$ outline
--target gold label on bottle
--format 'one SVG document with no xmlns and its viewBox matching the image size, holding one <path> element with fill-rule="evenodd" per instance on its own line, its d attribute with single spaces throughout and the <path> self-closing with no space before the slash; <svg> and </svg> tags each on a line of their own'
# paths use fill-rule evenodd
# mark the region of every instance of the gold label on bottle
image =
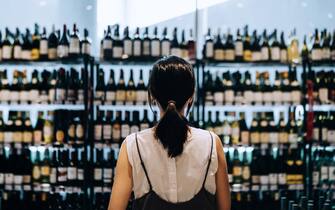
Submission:
<svg viewBox="0 0 335 210">
<path fill-rule="evenodd" d="M 57 130 L 56 133 L 56 141 L 59 143 L 63 143 L 64 141 L 65 136 L 63 131 L 61 130 Z"/>
<path fill-rule="evenodd" d="M 234 61 L 235 59 L 235 53 L 234 49 L 229 49 L 225 50 L 225 60 L 230 61 Z"/>
<path fill-rule="evenodd" d="M 288 133 L 286 132 L 280 132 L 279 135 L 279 143 L 288 143 Z"/>
<path fill-rule="evenodd" d="M 42 166 L 41 169 L 41 175 L 44 176 L 49 176 L 50 174 L 50 167 L 48 166 Z"/>
<path fill-rule="evenodd" d="M 214 54 L 214 60 L 221 61 L 223 61 L 225 59 L 224 50 L 222 49 L 215 49 Z"/>
<path fill-rule="evenodd" d="M 245 130 L 247 131 L 242 131 L 241 134 L 241 143 L 244 145 L 249 145 L 249 131 Z"/>
<path fill-rule="evenodd" d="M 126 91 L 122 90 L 117 90 L 116 93 L 116 102 L 119 104 L 121 104 L 125 102 L 126 98 Z"/>
<path fill-rule="evenodd" d="M 23 142 L 26 143 L 31 143 L 33 139 L 33 133 L 30 131 L 24 131 L 23 136 Z"/>
<path fill-rule="evenodd" d="M 36 130 L 33 132 L 34 140 L 35 145 L 36 144 L 40 144 L 42 141 L 42 131 L 40 130 Z"/>
<path fill-rule="evenodd" d="M 0 131 L 0 142 L 4 142 L 4 132 L 2 131 Z"/>
<path fill-rule="evenodd" d="M 40 56 L 39 49 L 35 48 L 33 48 L 31 52 L 31 59 L 34 60 L 39 60 Z"/>
<path fill-rule="evenodd" d="M 33 169 L 33 179 L 36 180 L 40 179 L 41 173 L 39 166 L 34 166 Z"/>
<path fill-rule="evenodd" d="M 242 177 L 244 180 L 248 180 L 250 177 L 250 168 L 248 166 L 244 166 L 246 167 L 243 167 L 242 173 Z"/>
<path fill-rule="evenodd" d="M 252 61 L 252 52 L 249 50 L 244 50 L 243 54 L 243 58 L 245 62 L 246 61 L 248 62 Z"/>
<path fill-rule="evenodd" d="M 251 142 L 252 144 L 256 144 L 260 143 L 260 136 L 259 132 L 251 132 L 250 137 Z"/>
<path fill-rule="evenodd" d="M 17 143 L 22 142 L 23 138 L 22 132 L 20 131 L 16 131 L 15 133 L 14 131 L 13 137 L 13 141 Z"/>
<path fill-rule="evenodd" d="M 130 90 L 126 92 L 126 100 L 128 104 L 133 104 L 136 100 L 136 91 L 134 90 Z"/>
<path fill-rule="evenodd" d="M 242 176 L 242 170 L 241 166 L 234 166 L 233 169 L 233 176 Z"/>
</svg>

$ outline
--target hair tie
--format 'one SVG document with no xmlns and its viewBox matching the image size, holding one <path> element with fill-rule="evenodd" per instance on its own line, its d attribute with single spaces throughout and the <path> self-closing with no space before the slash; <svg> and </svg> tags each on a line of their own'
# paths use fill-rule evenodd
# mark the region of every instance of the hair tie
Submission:
<svg viewBox="0 0 335 210">
<path fill-rule="evenodd" d="M 168 103 L 168 105 L 173 104 L 175 107 L 176 105 L 176 101 L 172 100 L 169 100 Z"/>
</svg>

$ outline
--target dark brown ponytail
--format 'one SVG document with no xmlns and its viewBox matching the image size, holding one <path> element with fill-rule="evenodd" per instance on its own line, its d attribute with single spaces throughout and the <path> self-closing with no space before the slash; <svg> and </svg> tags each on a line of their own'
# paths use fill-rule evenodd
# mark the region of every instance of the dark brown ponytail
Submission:
<svg viewBox="0 0 335 210">
<path fill-rule="evenodd" d="M 195 81 L 193 73 L 192 66 L 184 60 L 175 56 L 169 56 L 158 61 L 154 64 L 149 81 L 149 92 L 150 106 L 152 102 L 151 100 L 155 100 L 165 112 L 155 129 L 155 136 L 160 141 L 170 157 L 175 157 L 179 155 L 183 152 L 183 146 L 187 139 L 189 129 L 187 120 L 180 112 L 185 106 L 188 101 L 193 97 L 195 85 Z M 191 107 L 189 103 L 187 113 Z"/>
</svg>

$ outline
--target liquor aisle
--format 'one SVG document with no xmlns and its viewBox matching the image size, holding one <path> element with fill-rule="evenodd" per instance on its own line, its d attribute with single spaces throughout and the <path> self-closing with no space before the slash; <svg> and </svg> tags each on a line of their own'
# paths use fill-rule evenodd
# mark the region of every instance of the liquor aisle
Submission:
<svg viewBox="0 0 335 210">
<path fill-rule="evenodd" d="M 74 24 L 70 31 L 67 24 L 57 29 L 53 26 L 49 34 L 47 29 L 36 24 L 32 30 L 1 28 L 0 43 L 0 210 L 19 209 L 107 209 L 120 146 L 127 135 L 154 126 L 158 120 L 158 107 L 150 107 L 147 101 L 147 82 L 153 62 L 166 55 L 176 55 L 192 62 L 197 82 L 195 101 L 188 118 L 190 125 L 213 131 L 221 138 L 228 165 L 228 174 L 232 198 L 232 210 L 255 209 L 297 210 L 302 209 L 331 210 L 335 204 L 335 36 L 326 29 L 312 31 L 313 37 L 312 41 L 306 38 L 300 39 L 293 33 L 289 35 L 276 30 L 250 31 L 249 26 L 233 31 L 223 32 L 219 30 L 213 37 L 213 28 L 209 28 L 205 36 L 196 38 L 194 29 L 174 27 L 122 27 L 118 24 L 107 26 L 98 45 L 99 56 L 94 56 L 88 30 Z M 196 52 L 198 42 L 203 44 L 199 58 Z"/>
</svg>

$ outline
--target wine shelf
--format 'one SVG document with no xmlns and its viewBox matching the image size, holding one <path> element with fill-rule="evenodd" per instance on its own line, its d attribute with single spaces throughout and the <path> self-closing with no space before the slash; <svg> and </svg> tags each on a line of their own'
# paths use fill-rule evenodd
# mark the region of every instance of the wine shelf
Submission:
<svg viewBox="0 0 335 210">
<path fill-rule="evenodd" d="M 72 110 L 84 110 L 84 104 L 0 104 L 0 110 L 5 111 L 13 110 L 16 111 L 50 111 L 59 109 Z"/>
</svg>

